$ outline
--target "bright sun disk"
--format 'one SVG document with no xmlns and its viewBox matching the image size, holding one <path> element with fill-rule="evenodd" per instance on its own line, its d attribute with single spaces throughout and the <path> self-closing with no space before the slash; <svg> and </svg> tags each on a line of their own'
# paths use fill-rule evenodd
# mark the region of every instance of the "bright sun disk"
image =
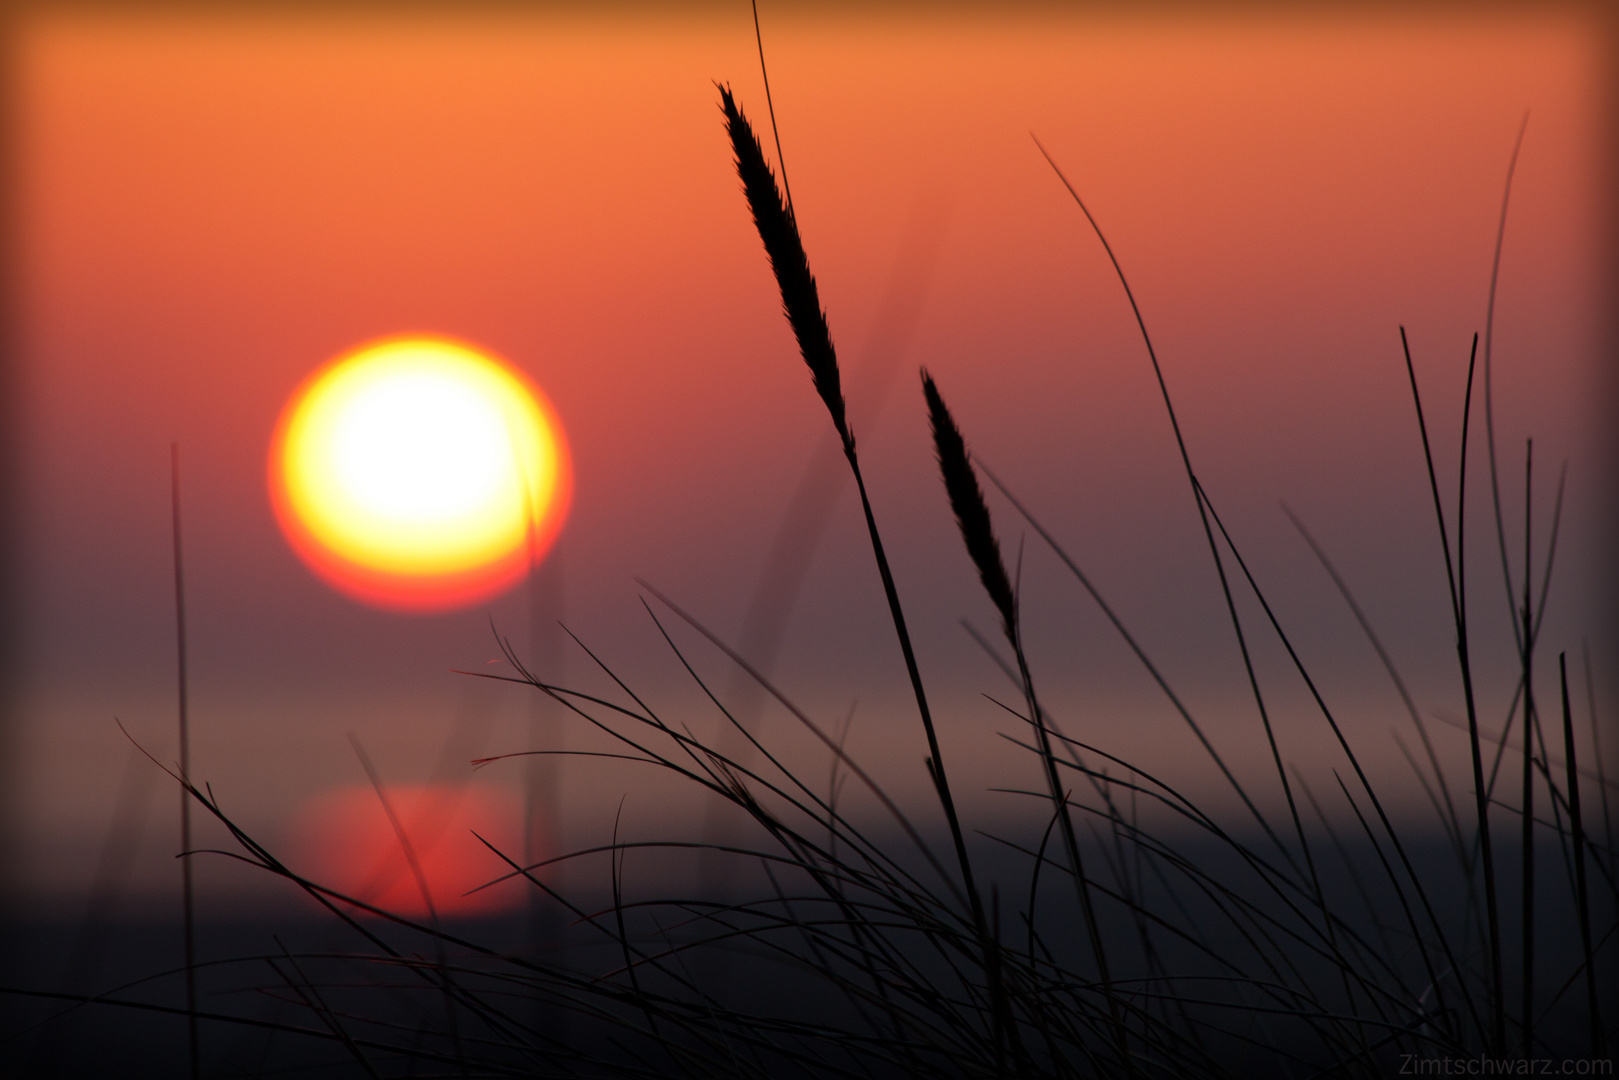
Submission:
<svg viewBox="0 0 1619 1080">
<path fill-rule="evenodd" d="M 571 481 L 565 443 L 554 413 L 539 390 L 509 366 L 464 343 L 441 337 L 399 337 L 368 343 L 334 359 L 307 379 L 292 396 L 277 426 L 270 458 L 271 499 L 284 532 L 310 567 L 339 590 L 374 604 L 395 609 L 440 609 L 474 603 L 509 588 L 550 545 L 566 513 Z"/>
</svg>

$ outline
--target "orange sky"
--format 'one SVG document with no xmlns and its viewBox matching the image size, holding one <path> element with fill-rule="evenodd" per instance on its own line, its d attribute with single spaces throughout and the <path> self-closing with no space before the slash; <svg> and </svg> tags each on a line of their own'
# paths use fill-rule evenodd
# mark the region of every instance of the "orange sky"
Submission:
<svg viewBox="0 0 1619 1080">
<path fill-rule="evenodd" d="M 546 390 L 567 427 L 575 465 L 575 507 L 559 548 L 568 624 L 619 666 L 693 705 L 636 599 L 639 573 L 735 638 L 792 489 L 828 425 L 793 347 L 732 169 L 712 80 L 729 81 L 762 133 L 768 128 L 750 21 L 735 14 L 465 19 L 40 16 L 22 34 L 18 75 L 24 307 L 26 682 L 20 824 L 28 835 L 98 842 L 128 753 L 111 716 L 172 757 L 172 611 L 168 590 L 168 444 L 183 448 L 198 769 L 265 830 L 280 830 L 301 801 L 357 778 L 343 732 L 359 730 L 397 783 L 422 783 L 465 731 L 483 732 L 466 757 L 524 742 L 523 701 L 448 674 L 496 656 L 487 620 L 527 642 L 524 594 L 456 615 L 402 619 L 330 593 L 284 546 L 264 491 L 264 454 L 285 398 L 312 369 L 358 341 L 413 330 L 455 335 L 505 355 Z M 1042 513 L 1208 711 L 1243 715 L 1240 680 L 1177 457 L 1128 307 L 1099 246 L 1028 136 L 1036 133 L 1099 216 L 1142 304 L 1204 484 L 1272 581 L 1371 741 L 1387 729 L 1359 640 L 1275 504 L 1286 498 L 1335 552 L 1436 708 L 1448 702 L 1443 590 L 1396 328 L 1409 328 L 1443 466 L 1452 477 L 1467 345 L 1482 321 L 1505 165 L 1524 109 L 1531 112 L 1505 245 L 1495 343 L 1495 406 L 1509 501 L 1521 499 L 1522 438 L 1534 434 L 1542 493 L 1557 462 L 1571 461 L 1556 648 L 1576 648 L 1599 606 L 1577 582 L 1599 564 L 1601 298 L 1604 53 L 1583 17 L 1366 19 L 770 16 L 763 28 L 792 191 L 844 370 L 873 495 L 946 724 L 964 740 L 999 723 L 978 694 L 1000 679 L 956 624 L 989 624 L 934 477 L 914 368 L 929 366 L 975 450 Z M 852 501 L 843 497 L 793 613 L 777 671 L 795 694 L 830 715 L 861 701 L 854 746 L 887 763 L 900 791 L 922 792 L 903 678 Z M 1075 717 L 1127 714 L 1146 745 L 1171 722 L 1078 591 L 1031 539 L 1026 570 L 1031 646 L 1054 700 Z M 580 836 L 616 803 L 620 780 L 563 783 Z M 1302 719 L 1291 751 L 1305 763 L 1328 758 Z M 39 888 L 67 888 L 72 872 L 36 864 Z M 1009 552 L 1020 531 L 1005 503 L 994 503 Z M 1488 618 L 1503 606 L 1494 580 L 1477 586 Z M 520 774 L 491 767 L 480 782 L 512 789 Z M 959 783 L 986 787 L 998 764 Z M 577 652 L 565 670 L 593 679 Z"/>
</svg>

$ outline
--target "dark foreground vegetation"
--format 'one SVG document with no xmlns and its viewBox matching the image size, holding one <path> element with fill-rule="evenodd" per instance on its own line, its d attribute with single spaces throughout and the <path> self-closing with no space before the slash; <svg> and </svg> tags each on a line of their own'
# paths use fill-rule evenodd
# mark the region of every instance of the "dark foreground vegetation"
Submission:
<svg viewBox="0 0 1619 1080">
<path fill-rule="evenodd" d="M 232 822 L 210 791 L 175 777 L 238 843 L 232 855 L 292 884 L 327 909 L 325 922 L 289 924 L 268 948 L 263 927 L 204 927 L 195 1011 L 207 1075 L 914 1077 L 1281 1077 L 1531 1073 L 1610 1076 L 1618 887 L 1611 804 L 1587 662 L 1538 645 L 1554 552 L 1509 570 L 1500 497 L 1491 502 L 1508 590 L 1522 601 L 1516 621 L 1518 688 L 1510 702 L 1476 701 L 1464 545 L 1467 442 L 1479 396 L 1488 404 L 1489 350 L 1475 338 L 1462 414 L 1462 476 L 1436 473 L 1416 362 L 1404 356 L 1424 460 L 1451 603 L 1469 758 L 1443 762 L 1374 627 L 1360 619 L 1409 711 L 1412 771 L 1434 810 L 1429 824 L 1393 820 L 1199 480 L 1135 297 L 1130 298 L 1181 454 L 1190 499 L 1230 616 L 1285 812 L 1263 812 L 1092 580 L 998 479 L 983 473 L 1096 602 L 1185 723 L 1185 744 L 1243 809 L 1217 817 L 1137 764 L 1065 733 L 1045 708 L 1025 654 L 1015 576 L 1007 573 L 976 466 L 939 386 L 920 376 L 943 485 L 968 555 L 999 620 L 999 640 L 984 642 L 1014 688 L 1004 701 L 1028 758 L 1028 828 L 986 838 L 958 812 L 949 763 L 939 740 L 846 411 L 837 358 L 792 210 L 742 110 L 722 87 L 721 102 L 740 177 L 796 340 L 850 468 L 914 700 L 936 806 L 900 807 L 826 729 L 672 601 L 647 587 L 653 621 L 709 638 L 825 748 L 815 761 L 785 760 L 708 694 L 736 738 L 708 743 L 691 734 L 700 724 L 654 713 L 624 675 L 612 700 L 551 683 L 507 646 L 513 676 L 616 744 L 616 753 L 699 786 L 752 823 L 748 840 L 685 846 L 735 866 L 723 890 L 648 898 L 624 885 L 626 854 L 700 855 L 672 842 L 619 837 L 565 858 L 591 887 L 557 892 L 543 869 L 498 852 L 536 893 L 532 918 L 464 923 L 398 918 L 301 878 Z M 36 978 L 8 988 L 6 1067 L 28 1074 L 181 1075 L 189 1064 L 187 974 L 152 957 L 141 981 L 104 974 L 94 994 Z M 1281 643 L 1314 701 L 1320 734 L 1342 752 L 1329 790 L 1284 767 L 1249 647 L 1261 634 Z M 50 964 L 50 925 L 31 930 L 34 975 Z M 875 824 L 839 806 L 846 785 L 881 812 Z M 1127 290 L 1126 276 L 1077 193 L 1069 189 Z M 665 636 L 705 693 L 712 676 Z M 1352 590 L 1315 548 L 1358 619 Z M 1498 492 L 1493 434 L 1487 435 L 1491 491 Z M 1263 620 L 1239 618 L 1239 599 L 1255 602 Z M 1509 730 L 1490 736 L 1482 719 L 1504 716 Z"/>
</svg>

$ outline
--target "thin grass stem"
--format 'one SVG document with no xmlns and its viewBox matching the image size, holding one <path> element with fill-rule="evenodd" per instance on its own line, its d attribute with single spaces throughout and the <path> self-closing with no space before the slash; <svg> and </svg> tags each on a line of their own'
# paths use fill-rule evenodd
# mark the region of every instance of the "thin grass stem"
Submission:
<svg viewBox="0 0 1619 1080">
<path fill-rule="evenodd" d="M 1526 451 L 1525 489 L 1523 603 L 1521 608 L 1522 630 L 1519 637 L 1523 688 L 1524 741 L 1522 757 L 1521 834 L 1521 995 L 1522 1053 L 1526 1056 L 1534 1052 L 1534 1015 L 1533 1010 L 1535 905 L 1534 828 L 1534 775 L 1533 736 L 1537 729 L 1533 690 L 1533 655 L 1535 640 L 1531 587 L 1532 497 L 1532 440 L 1528 441 Z"/>
<path fill-rule="evenodd" d="M 171 503 L 173 574 L 176 617 L 176 636 L 179 764 L 180 776 L 190 778 L 187 647 L 181 523 L 179 443 L 171 443 Z M 182 906 L 186 983 L 188 1054 L 190 1080 L 199 1080 L 201 1072 L 196 1000 L 193 863 L 191 857 L 190 793 L 182 788 L 180 796 L 181 861 L 182 873 Z"/>
<path fill-rule="evenodd" d="M 1498 281 L 1513 180 L 1529 118 L 1527 109 L 1521 120 L 1509 161 L 1504 187 L 1493 254 L 1485 320 L 1483 373 L 1487 447 L 1494 520 L 1510 618 L 1518 648 L 1523 650 L 1524 642 L 1516 621 L 1514 587 L 1508 558 L 1496 458 L 1496 441 L 1493 420 L 1493 329 Z"/>
<path fill-rule="evenodd" d="M 1481 853 L 1485 883 L 1487 945 L 1491 968 L 1491 1046 L 1499 1052 L 1505 1048 L 1505 1017 L 1504 984 L 1493 850 L 1489 832 L 1488 795 L 1484 777 L 1467 631 L 1462 512 L 1465 502 L 1466 439 L 1478 338 L 1474 336 L 1464 400 L 1455 561 L 1453 565 L 1433 458 L 1406 331 L 1400 327 L 1401 344 L 1416 411 L 1442 547 L 1456 635 L 1456 644 L 1466 706 L 1475 793 L 1476 833 Z"/>
<path fill-rule="evenodd" d="M 1597 993 L 1594 952 L 1591 935 L 1590 910 L 1585 861 L 1586 838 L 1583 826 L 1573 723 L 1568 687 L 1566 654 L 1559 653 L 1559 666 L 1568 806 L 1573 843 L 1576 874 L 1576 910 L 1579 921 L 1586 987 L 1590 1035 L 1590 1055 L 1594 1059 L 1603 1057 L 1603 1041 Z"/>
</svg>

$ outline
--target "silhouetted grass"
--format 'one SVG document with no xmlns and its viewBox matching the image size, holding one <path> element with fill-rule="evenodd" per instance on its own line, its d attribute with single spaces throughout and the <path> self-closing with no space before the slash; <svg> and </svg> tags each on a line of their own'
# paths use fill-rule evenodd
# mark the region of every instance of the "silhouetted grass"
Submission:
<svg viewBox="0 0 1619 1080">
<path fill-rule="evenodd" d="M 613 699 L 548 682 L 501 639 L 513 680 L 545 695 L 614 748 L 579 752 L 670 773 L 746 818 L 756 839 L 733 845 L 620 837 L 532 865 L 483 841 L 510 869 L 498 882 L 521 879 L 569 921 L 567 953 L 536 955 L 484 940 L 431 912 L 426 922 L 401 917 L 298 875 L 230 818 L 211 791 L 176 773 L 181 789 L 235 838 L 238 858 L 308 894 L 355 938 L 354 950 L 279 950 L 184 968 L 261 972 L 257 987 L 295 1018 L 270 1021 L 221 1008 L 177 1008 L 139 996 L 177 972 L 99 995 L 33 994 L 66 1005 L 139 1009 L 256 1028 L 327 1047 L 365 1076 L 1104 1077 L 1392 1076 L 1402 1058 L 1550 1057 L 1605 1053 L 1615 1016 L 1600 976 L 1612 973 L 1619 875 L 1587 660 L 1587 700 L 1596 773 L 1580 771 L 1564 655 L 1559 654 L 1564 766 L 1558 777 L 1535 711 L 1533 659 L 1549 590 L 1561 488 L 1537 598 L 1527 543 L 1521 608 L 1508 578 L 1520 676 L 1499 737 L 1481 727 L 1469 639 L 1463 500 L 1477 338 L 1469 364 L 1453 519 L 1433 459 L 1413 355 L 1400 332 L 1443 556 L 1465 705 L 1474 811 L 1469 818 L 1393 658 L 1320 543 L 1287 511 L 1363 630 L 1411 717 L 1424 755 L 1404 754 L 1434 811 L 1434 827 L 1394 821 L 1241 547 L 1193 466 L 1144 317 L 1102 229 L 1064 178 L 1128 294 L 1170 421 L 1289 817 L 1278 824 L 1220 757 L 1198 721 L 1089 575 L 1007 484 L 976 461 L 931 376 L 921 379 L 943 486 L 971 563 L 1000 620 L 1004 646 L 977 635 L 1017 695 L 1004 708 L 1033 767 L 1021 829 L 969 850 L 848 421 L 832 338 L 795 220 L 746 118 L 724 86 L 720 100 L 744 192 L 803 358 L 849 464 L 929 751 L 926 763 L 956 866 L 934 853 L 930 827 L 890 795 L 844 744 L 701 622 L 649 585 L 648 617 L 747 753 L 727 753 L 687 717 L 665 718 L 575 638 L 615 687 Z M 1149 769 L 1066 732 L 1038 697 L 1023 642 L 1016 577 L 1007 573 L 978 474 L 981 470 L 1094 600 L 1243 807 L 1227 821 Z M 1263 632 L 1281 644 L 1343 762 L 1324 791 L 1284 767 L 1249 641 Z M 822 745 L 834 764 L 821 788 L 823 760 L 792 759 L 741 724 L 665 626 L 662 609 L 703 636 Z M 625 867 L 629 856 L 701 852 L 751 873 L 740 893 L 640 896 Z M 1507 970 L 1496 856 L 1510 853 L 1490 824 L 1517 817 L 1519 971 Z M 1522 713 L 1520 802 L 1504 806 L 1492 788 Z M 564 894 L 547 881 L 547 867 L 566 860 L 603 883 Z M 843 778 L 864 787 L 884 816 L 862 822 L 837 797 Z M 691 960 L 719 951 L 746 974 L 712 981 Z M 1547 943 L 1559 923 L 1578 927 L 1578 947 Z M 1600 792 L 1601 842 L 1581 780 Z M 1238 613 L 1243 589 L 1264 618 L 1251 626 Z M 1333 805 L 1348 810 L 1354 838 L 1334 826 Z M 1306 829 L 1295 788 L 1320 825 Z"/>
<path fill-rule="evenodd" d="M 904 614 L 863 479 L 853 434 L 847 422 L 835 352 L 791 206 L 784 204 L 759 143 L 727 87 L 720 87 L 723 108 L 744 192 L 778 285 L 784 310 L 819 393 L 837 431 L 857 487 L 873 551 L 929 747 L 928 769 L 947 819 L 979 943 L 992 1004 L 995 1053 L 1003 1066 L 1008 1041 L 1021 1073 L 1025 1071 L 1023 1053 L 1009 1016 L 998 945 L 992 940 L 973 872 Z"/>
</svg>

